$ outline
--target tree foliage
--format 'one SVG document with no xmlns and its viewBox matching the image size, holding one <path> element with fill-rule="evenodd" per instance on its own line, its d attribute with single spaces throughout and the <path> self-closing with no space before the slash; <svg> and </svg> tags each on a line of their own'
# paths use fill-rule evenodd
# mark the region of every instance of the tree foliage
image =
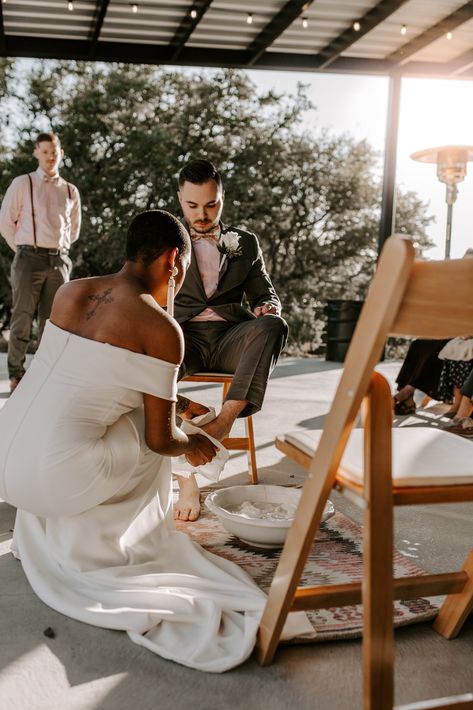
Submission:
<svg viewBox="0 0 473 710">
<path fill-rule="evenodd" d="M 357 141 L 348 135 L 333 136 L 325 131 L 313 137 L 300 129 L 302 117 L 310 105 L 300 84 L 293 96 L 280 96 L 271 91 L 259 96 L 245 73 L 229 70 L 210 73 L 191 73 L 131 65 L 102 66 L 90 63 L 44 62 L 29 71 L 26 90 L 16 98 L 22 109 L 16 114 L 14 148 L 2 156 L 1 196 L 14 176 L 35 168 L 32 139 L 40 129 L 59 132 L 66 155 L 62 175 L 80 188 L 83 205 L 83 228 L 73 255 L 75 277 L 100 274 L 118 269 L 122 262 L 126 228 L 132 216 L 143 209 L 162 208 L 179 213 L 176 197 L 176 177 L 181 167 L 192 157 L 209 157 L 222 171 L 226 188 L 225 221 L 254 231 L 260 238 L 269 271 L 283 301 L 285 312 L 301 335 L 314 330 L 314 315 L 327 297 L 363 297 L 376 263 L 380 197 L 377 155 L 366 141 Z M 420 249 L 428 244 L 426 229 L 429 222 L 425 207 L 412 193 L 398 195 L 398 230 L 415 235 Z M 8 250 L 3 246 L 0 255 L 0 289 L 8 301 Z"/>
</svg>

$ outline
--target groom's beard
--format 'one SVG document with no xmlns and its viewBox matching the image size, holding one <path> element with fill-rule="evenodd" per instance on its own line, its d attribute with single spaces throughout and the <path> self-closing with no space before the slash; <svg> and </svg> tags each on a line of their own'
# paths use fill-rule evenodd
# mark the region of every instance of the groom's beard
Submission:
<svg viewBox="0 0 473 710">
<path fill-rule="evenodd" d="M 210 220 L 203 221 L 199 220 L 192 224 L 192 228 L 196 233 L 204 234 L 214 229 L 218 226 L 218 222 L 213 222 Z"/>
</svg>

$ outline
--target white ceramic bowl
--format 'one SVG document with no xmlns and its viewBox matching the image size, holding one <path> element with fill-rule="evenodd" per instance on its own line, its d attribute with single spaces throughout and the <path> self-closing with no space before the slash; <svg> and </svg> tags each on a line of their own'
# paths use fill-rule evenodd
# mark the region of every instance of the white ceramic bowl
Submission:
<svg viewBox="0 0 473 710">
<path fill-rule="evenodd" d="M 244 502 L 281 504 L 287 509 L 295 513 L 302 490 L 283 486 L 257 484 L 259 485 L 249 485 L 235 486 L 217 490 L 208 495 L 205 502 L 206 507 L 219 518 L 225 529 L 250 545 L 267 548 L 281 547 L 284 543 L 288 531 L 291 526 L 294 517 L 279 520 L 248 517 L 238 512 L 232 512 L 231 509 Z M 326 505 L 322 519 L 324 521 L 331 517 L 335 511 L 332 503 L 328 501 Z"/>
</svg>

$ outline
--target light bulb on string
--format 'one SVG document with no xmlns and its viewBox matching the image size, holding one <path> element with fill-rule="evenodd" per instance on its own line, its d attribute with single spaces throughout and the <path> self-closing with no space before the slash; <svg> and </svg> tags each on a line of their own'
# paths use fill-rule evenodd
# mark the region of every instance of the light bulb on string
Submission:
<svg viewBox="0 0 473 710">
<path fill-rule="evenodd" d="M 302 20 L 302 27 L 305 29 L 309 28 L 308 27 L 308 19 L 307 17 L 303 17 Z"/>
<path fill-rule="evenodd" d="M 132 13 L 135 13 L 135 15 L 138 11 L 138 5 L 134 3 L 133 3 L 130 5 Z"/>
<path fill-rule="evenodd" d="M 404 24 L 403 24 L 400 31 L 401 35 L 406 35 L 407 31 L 407 26 Z"/>
<path fill-rule="evenodd" d="M 253 22 L 253 17 L 252 13 L 248 13 L 246 20 L 247 24 L 251 25 Z"/>
<path fill-rule="evenodd" d="M 360 31 L 361 27 L 361 25 L 359 21 L 355 21 L 353 24 L 353 30 L 357 32 Z"/>
<path fill-rule="evenodd" d="M 446 38 L 447 40 L 451 40 L 453 36 L 453 34 L 450 30 L 448 33 L 447 31 Z"/>
<path fill-rule="evenodd" d="M 190 12 L 190 16 L 192 19 L 196 19 L 197 15 L 197 11 L 196 9 L 192 9 Z"/>
</svg>

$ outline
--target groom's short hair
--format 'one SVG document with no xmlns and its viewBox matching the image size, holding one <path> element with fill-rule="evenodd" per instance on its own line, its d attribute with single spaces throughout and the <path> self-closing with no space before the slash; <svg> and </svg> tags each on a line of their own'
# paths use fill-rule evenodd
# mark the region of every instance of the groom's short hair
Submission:
<svg viewBox="0 0 473 710">
<path fill-rule="evenodd" d="M 175 216 L 163 210 L 148 210 L 135 216 L 129 226 L 127 234 L 126 251 L 126 260 L 135 262 L 139 261 L 148 266 L 168 249 L 177 247 L 181 257 L 189 253 L 191 249 L 190 237 L 184 226 Z"/>
<path fill-rule="evenodd" d="M 208 182 L 213 179 L 221 190 L 223 186 L 221 175 L 211 161 L 204 159 L 197 159 L 189 162 L 181 169 L 178 179 L 179 187 L 180 189 L 185 181 L 200 185 Z"/>
</svg>

